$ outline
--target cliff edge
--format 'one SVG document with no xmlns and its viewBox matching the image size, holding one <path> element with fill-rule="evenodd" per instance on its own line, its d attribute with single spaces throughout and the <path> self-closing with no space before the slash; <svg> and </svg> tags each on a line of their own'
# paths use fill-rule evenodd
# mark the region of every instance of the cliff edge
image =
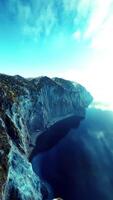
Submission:
<svg viewBox="0 0 113 200">
<path fill-rule="evenodd" d="M 68 119 L 71 117 L 76 116 L 85 117 L 85 111 L 88 106 L 92 101 L 92 97 L 88 91 L 84 87 L 77 83 L 58 78 L 51 79 L 47 77 L 41 77 L 29 79 L 26 79 L 20 76 L 8 76 L 0 73 L 0 199 L 3 200 L 44 200 L 44 195 L 42 191 L 47 191 L 49 196 L 49 190 L 48 186 L 44 185 L 36 174 L 33 172 L 31 164 L 29 161 L 29 157 L 35 145 L 37 138 L 53 125 L 61 120 Z"/>
</svg>

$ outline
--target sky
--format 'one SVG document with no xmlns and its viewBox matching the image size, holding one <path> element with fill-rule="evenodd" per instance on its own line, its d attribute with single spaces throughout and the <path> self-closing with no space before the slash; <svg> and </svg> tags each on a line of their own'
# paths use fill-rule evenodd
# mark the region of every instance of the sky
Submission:
<svg viewBox="0 0 113 200">
<path fill-rule="evenodd" d="M 35 77 L 45 75 L 52 77 L 56 77 L 56 76 L 76 81 L 84 85 L 92 94 L 97 101 L 102 101 L 113 105 L 113 97 L 112 90 L 113 80 L 112 76 L 113 68 L 113 0 L 39 0 L 0 0 L 0 73 L 3 73 L 13 75 L 18 74 L 25 77 Z"/>
</svg>

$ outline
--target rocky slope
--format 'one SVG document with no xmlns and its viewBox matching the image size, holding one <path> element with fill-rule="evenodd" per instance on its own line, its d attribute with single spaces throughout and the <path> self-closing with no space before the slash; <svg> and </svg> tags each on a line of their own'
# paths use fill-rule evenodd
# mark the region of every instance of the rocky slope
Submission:
<svg viewBox="0 0 113 200">
<path fill-rule="evenodd" d="M 0 199 L 5 200 L 45 200 L 52 198 L 48 196 L 52 194 L 51 193 L 49 187 L 39 179 L 39 177 L 33 172 L 31 164 L 29 161 L 29 158 L 34 147 L 37 139 L 39 137 L 50 127 L 61 120 L 68 119 L 74 116 L 79 116 L 84 117 L 85 113 L 85 110 L 91 102 L 92 98 L 90 94 L 86 91 L 86 89 L 79 84 L 57 78 L 51 79 L 47 77 L 42 77 L 31 79 L 25 79 L 19 76 L 9 76 L 1 74 L 0 77 Z M 47 135 L 42 139 L 46 141 Z M 49 138 L 49 132 L 48 135 Z"/>
</svg>

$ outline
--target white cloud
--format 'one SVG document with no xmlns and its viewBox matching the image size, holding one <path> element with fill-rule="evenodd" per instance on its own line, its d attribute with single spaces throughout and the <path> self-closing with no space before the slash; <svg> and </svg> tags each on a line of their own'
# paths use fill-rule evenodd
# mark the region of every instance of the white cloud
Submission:
<svg viewBox="0 0 113 200">
<path fill-rule="evenodd" d="M 91 9 L 93 5 L 93 1 L 91 0 L 82 0 L 78 1 L 77 9 L 78 15 L 78 17 L 82 18 L 80 17 L 85 17 L 89 14 L 88 13 Z"/>
<path fill-rule="evenodd" d="M 41 1 L 42 0 L 37 0 L 25 2 L 21 0 L 8 0 L 9 3 L 8 6 L 9 11 L 15 15 L 21 23 L 24 34 L 31 36 L 38 37 L 44 32 L 45 36 L 49 36 L 52 32 L 55 32 L 55 29 L 60 32 L 62 32 L 64 27 L 67 31 L 72 28 L 76 30 L 74 34 L 76 39 L 81 39 L 81 32 L 84 36 L 84 40 L 91 39 L 93 44 L 92 44 L 92 46 L 97 46 L 93 43 L 96 43 L 96 38 L 99 42 L 101 37 L 97 35 L 103 35 L 103 29 L 105 34 L 106 34 L 104 26 L 104 24 L 107 29 L 107 23 L 110 23 L 108 19 L 111 18 L 113 11 L 113 0 L 94 0 L 96 1 L 90 0 L 60 0 L 56 5 L 55 3 L 56 1 L 51 0 L 47 1 L 43 1 L 43 5 Z M 70 20 L 71 13 L 72 15 L 71 19 Z M 112 25 L 112 19 L 111 21 L 111 27 Z M 109 24 L 108 31 L 109 29 L 110 25 Z M 77 30 L 79 29 L 80 31 Z"/>
<path fill-rule="evenodd" d="M 73 37 L 74 39 L 79 41 L 81 39 L 82 35 L 80 31 L 81 30 L 76 30 L 78 31 L 74 32 Z"/>
<path fill-rule="evenodd" d="M 75 0 L 60 0 L 56 4 L 56 1 L 50 0 L 43 1 L 43 3 L 39 0 L 32 0 L 27 2 L 20 0 L 8 0 L 9 4 L 8 8 L 10 12 L 14 14 L 17 17 L 21 24 L 22 29 L 24 33 L 25 34 L 29 36 L 31 35 L 32 37 L 37 38 L 43 33 L 47 36 L 48 36 L 53 32 L 57 34 L 57 32 L 63 32 L 64 30 L 64 35 L 66 30 L 68 31 L 74 28 L 76 33 L 76 27 L 77 25 L 78 27 L 87 15 L 90 8 L 91 10 L 92 0 L 79 0 L 81 1 Z M 79 37 L 79 33 L 78 35 L 77 37 Z M 76 34 L 75 35 L 76 38 Z"/>
<path fill-rule="evenodd" d="M 70 0 L 72 1 L 68 0 L 63 0 L 63 3 L 64 9 L 67 13 L 68 12 L 75 10 L 76 10 L 77 2 L 77 0 Z"/>
<path fill-rule="evenodd" d="M 93 3 L 92 2 L 94 1 L 90 0 L 63 0 L 64 10 L 67 12 L 75 12 L 75 19 L 74 19 L 75 21 L 80 20 L 82 19 L 80 18 L 86 17 L 88 13 L 89 9 L 91 9 Z"/>
<path fill-rule="evenodd" d="M 19 0 L 9 0 L 8 8 L 10 13 L 14 15 L 20 23 L 21 25 L 22 30 L 25 35 L 31 36 L 31 38 L 37 38 L 41 36 L 39 35 L 43 33 L 47 36 L 50 34 L 53 28 L 57 22 L 57 20 L 53 11 L 52 5 L 53 5 L 52 1 L 51 0 L 49 4 L 45 3 L 41 4 L 41 1 L 33 1 L 31 5 L 29 2 L 24 3 L 23 1 Z"/>
<path fill-rule="evenodd" d="M 91 44 L 93 48 L 97 49 L 101 49 L 104 50 L 104 49 L 108 50 L 108 49 L 113 51 L 113 16 L 112 16 L 108 18 L 103 24 L 100 29 L 94 37 L 92 37 L 92 44 Z"/>
<path fill-rule="evenodd" d="M 84 40 L 89 39 L 91 40 L 91 47 L 95 48 L 96 49 L 103 49 L 108 48 L 106 49 L 111 49 L 113 45 L 113 41 L 112 37 L 113 33 L 113 0 L 104 0 L 106 1 L 100 0 L 95 0 L 94 6 L 92 8 L 90 19 L 89 18 L 89 23 L 84 34 Z"/>
<path fill-rule="evenodd" d="M 109 12 L 111 7 L 111 3 L 113 3 L 113 1 L 111 0 L 104 0 L 106 1 L 100 0 L 95 0 L 95 1 L 92 8 L 91 13 L 90 20 L 89 18 L 89 23 L 87 28 L 86 35 L 84 36 L 89 37 L 92 35 L 94 35 L 94 33 L 98 31 L 103 24 L 107 17 L 108 19 L 109 15 Z"/>
<path fill-rule="evenodd" d="M 12 0 L 8 0 L 8 8 L 10 13 L 13 14 L 14 14 L 15 17 L 17 17 L 17 19 L 23 20 L 23 24 L 24 23 L 28 21 L 30 16 L 31 16 L 31 7 L 29 5 L 25 4 L 24 4 L 19 0 L 20 1 Z"/>
</svg>

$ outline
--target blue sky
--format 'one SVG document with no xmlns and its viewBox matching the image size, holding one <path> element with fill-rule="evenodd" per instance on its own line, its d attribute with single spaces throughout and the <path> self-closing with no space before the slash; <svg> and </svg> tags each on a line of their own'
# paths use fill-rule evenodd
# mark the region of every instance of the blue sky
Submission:
<svg viewBox="0 0 113 200">
<path fill-rule="evenodd" d="M 19 74 L 26 77 L 45 75 L 52 77 L 54 76 L 58 76 L 77 81 L 83 84 L 92 92 L 96 99 L 100 100 L 104 99 L 106 101 L 113 101 L 113 96 L 110 90 L 112 84 L 113 52 L 113 0 L 40 0 L 0 0 L 0 72 L 8 74 Z M 104 92 L 107 91 L 107 94 Z"/>
</svg>

